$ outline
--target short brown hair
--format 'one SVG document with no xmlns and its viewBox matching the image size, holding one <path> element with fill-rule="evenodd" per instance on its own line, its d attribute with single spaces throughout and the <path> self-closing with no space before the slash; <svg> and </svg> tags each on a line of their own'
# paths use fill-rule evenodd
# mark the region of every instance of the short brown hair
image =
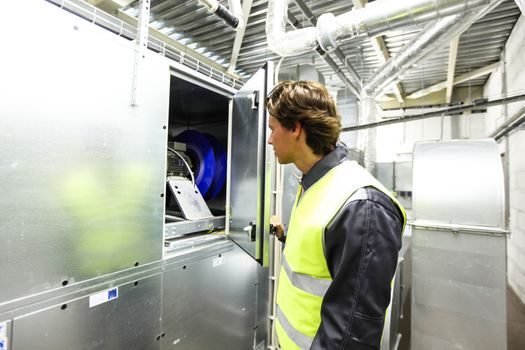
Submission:
<svg viewBox="0 0 525 350">
<path fill-rule="evenodd" d="M 328 92 L 324 85 L 314 81 L 285 81 L 276 86 L 269 94 L 267 100 L 267 107 L 270 115 L 277 119 L 283 127 L 289 130 L 293 129 L 296 121 L 299 122 L 306 132 L 306 143 L 312 149 L 315 154 L 326 154 L 335 148 L 341 129 L 341 118 L 337 111 L 335 102 Z"/>
</svg>

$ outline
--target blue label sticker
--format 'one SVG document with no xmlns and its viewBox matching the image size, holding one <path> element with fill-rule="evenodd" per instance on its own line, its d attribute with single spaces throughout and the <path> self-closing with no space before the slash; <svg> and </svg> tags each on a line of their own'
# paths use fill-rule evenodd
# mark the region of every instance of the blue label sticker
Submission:
<svg viewBox="0 0 525 350">
<path fill-rule="evenodd" d="M 115 289 L 108 290 L 108 301 L 114 299 L 118 297 L 118 290 L 117 288 L 113 288 Z"/>
<path fill-rule="evenodd" d="M 118 287 L 117 287 L 110 289 L 94 294 L 89 297 L 89 306 L 90 308 L 104 303 L 118 298 Z"/>
</svg>

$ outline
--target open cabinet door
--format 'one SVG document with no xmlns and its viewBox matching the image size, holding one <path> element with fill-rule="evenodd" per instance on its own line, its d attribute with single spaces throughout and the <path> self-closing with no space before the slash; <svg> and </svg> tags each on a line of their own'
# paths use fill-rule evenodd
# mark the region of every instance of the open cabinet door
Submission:
<svg viewBox="0 0 525 350">
<path fill-rule="evenodd" d="M 254 74 L 235 95 L 232 102 L 230 128 L 230 164 L 229 209 L 227 213 L 228 236 L 256 260 L 265 265 L 268 260 L 270 203 L 273 171 L 273 155 L 267 142 L 267 114 L 265 104 L 265 100 L 267 93 L 272 86 L 273 72 L 273 64 L 269 62 Z"/>
</svg>

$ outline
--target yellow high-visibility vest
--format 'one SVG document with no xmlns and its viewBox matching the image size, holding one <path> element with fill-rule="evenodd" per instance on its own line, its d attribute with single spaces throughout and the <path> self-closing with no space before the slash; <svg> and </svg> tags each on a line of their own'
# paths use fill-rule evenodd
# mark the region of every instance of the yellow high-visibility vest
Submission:
<svg viewBox="0 0 525 350">
<path fill-rule="evenodd" d="M 321 322 L 321 307 L 323 298 L 332 281 L 324 253 L 324 233 L 327 226 L 351 196 L 360 188 L 371 186 L 388 195 L 402 213 L 404 218 L 403 229 L 406 222 L 406 215 L 402 206 L 385 187 L 354 161 L 345 161 L 333 168 L 301 195 L 301 186 L 298 192 L 293 209 L 286 240 L 286 245 L 284 249 L 277 294 L 277 315 L 276 330 L 281 348 L 285 350 L 309 349 Z"/>
</svg>

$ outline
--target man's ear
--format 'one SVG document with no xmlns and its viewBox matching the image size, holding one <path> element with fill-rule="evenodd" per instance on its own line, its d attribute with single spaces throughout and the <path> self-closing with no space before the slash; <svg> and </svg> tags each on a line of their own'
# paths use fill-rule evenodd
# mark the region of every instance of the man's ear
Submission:
<svg viewBox="0 0 525 350">
<path fill-rule="evenodd" d="M 299 135 L 302 128 L 301 123 L 297 121 L 295 121 L 294 127 L 292 129 L 292 134 L 293 134 L 297 136 Z"/>
</svg>

